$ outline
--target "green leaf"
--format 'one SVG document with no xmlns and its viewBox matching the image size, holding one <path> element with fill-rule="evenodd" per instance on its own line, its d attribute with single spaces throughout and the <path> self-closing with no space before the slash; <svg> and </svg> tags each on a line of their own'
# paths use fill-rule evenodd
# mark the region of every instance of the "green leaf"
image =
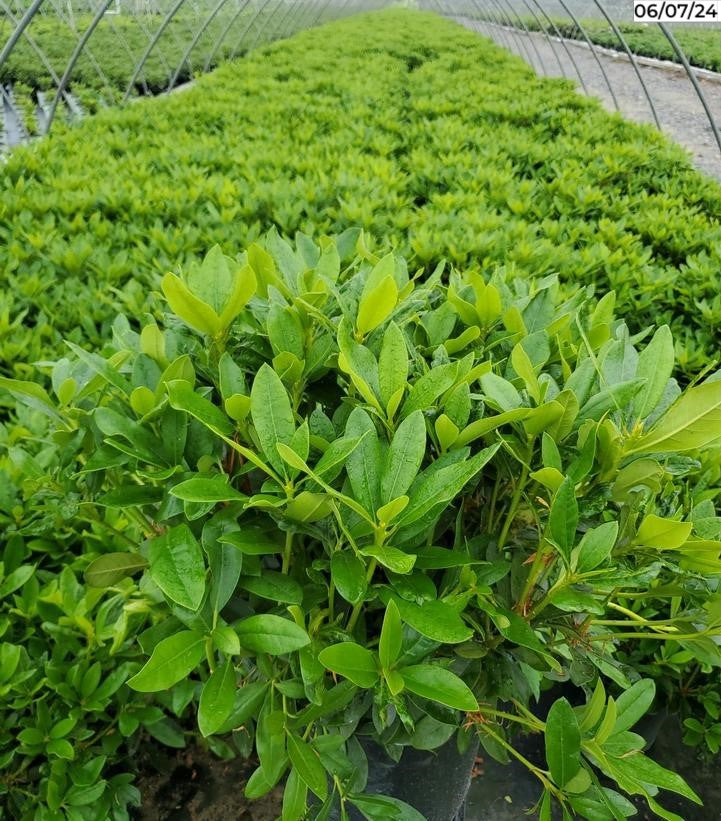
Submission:
<svg viewBox="0 0 721 821">
<path fill-rule="evenodd" d="M 404 574 L 410 573 L 413 568 L 416 559 L 415 555 L 408 554 L 396 548 L 388 546 L 371 546 L 360 551 L 362 555 L 371 557 L 376 559 L 378 563 L 395 573 Z"/>
<path fill-rule="evenodd" d="M 452 501 L 456 499 L 465 485 L 470 481 L 495 454 L 501 444 L 497 443 L 484 449 L 467 460 L 446 466 L 431 472 L 424 472 L 409 490 L 410 502 L 397 521 L 398 525 L 407 526 L 433 512 L 442 510 Z"/>
<path fill-rule="evenodd" d="M 307 491 L 302 491 L 286 505 L 286 515 L 292 520 L 306 523 L 319 521 L 325 518 L 333 512 L 332 500 L 326 493 L 315 493 Z"/>
<path fill-rule="evenodd" d="M 317 658 L 324 667 L 348 679 L 359 687 L 368 688 L 375 686 L 379 679 L 378 664 L 372 652 L 353 642 L 345 642 L 338 644 L 332 645 L 322 650 Z"/>
<path fill-rule="evenodd" d="M 194 612 L 200 607 L 205 590 L 205 566 L 200 546 L 187 525 L 183 524 L 170 529 L 163 535 L 151 540 L 148 544 L 150 564 L 150 575 L 157 585 L 170 600 Z"/>
<path fill-rule="evenodd" d="M 138 553 L 114 552 L 103 555 L 89 564 L 84 574 L 85 581 L 90 587 L 105 588 L 112 586 L 123 579 L 143 570 L 148 567 L 148 561 Z M 0 599 L 4 595 L 3 591 L 4 583 L 0 588 Z"/>
<path fill-rule="evenodd" d="M 326 774 L 317 752 L 307 743 L 294 733 L 288 732 L 287 747 L 288 755 L 293 766 L 302 780 L 322 802 L 326 800 L 328 793 L 328 787 Z"/>
<path fill-rule="evenodd" d="M 239 581 L 239 586 L 257 596 L 280 603 L 300 605 L 303 598 L 303 590 L 297 581 L 279 572 L 263 569 L 260 576 L 242 576 Z"/>
<path fill-rule="evenodd" d="M 663 767 L 643 754 L 639 753 L 625 758 L 611 758 L 613 770 L 619 770 L 627 777 L 638 783 L 649 784 L 677 793 L 700 805 L 703 803 L 697 794 L 692 790 L 681 776 L 674 772 Z"/>
<path fill-rule="evenodd" d="M 189 675 L 198 665 L 203 656 L 206 638 L 202 633 L 192 630 L 182 631 L 162 640 L 157 644 L 145 666 L 127 682 L 131 688 L 140 692 L 157 692 L 168 689 Z"/>
<path fill-rule="evenodd" d="M 355 408 L 349 416 L 346 426 L 346 436 L 351 437 L 362 437 L 362 442 L 349 454 L 346 465 L 346 470 L 355 499 L 370 513 L 374 513 L 380 505 L 380 491 L 381 455 L 380 444 L 375 426 L 367 412 L 360 408 Z"/>
<path fill-rule="evenodd" d="M 408 353 L 403 333 L 395 322 L 390 322 L 384 333 L 379 359 L 379 378 L 380 396 L 383 406 L 387 409 L 390 402 L 397 392 L 405 388 L 408 374 Z"/>
<path fill-rule="evenodd" d="M 245 500 L 246 496 L 230 486 L 227 476 L 198 476 L 179 483 L 170 489 L 170 494 L 181 500 L 200 503 L 212 503 L 228 501 Z"/>
<path fill-rule="evenodd" d="M 364 289 L 359 305 L 357 320 L 357 327 L 359 332 L 364 335 L 376 328 L 388 317 L 395 307 L 398 299 L 398 287 L 392 275 L 387 275 L 371 289 Z"/>
<path fill-rule="evenodd" d="M 235 628 L 242 647 L 254 653 L 266 653 L 272 655 L 280 655 L 292 652 L 309 644 L 310 640 L 306 632 L 292 621 L 272 614 L 265 614 L 248 617 L 242 620 Z"/>
<path fill-rule="evenodd" d="M 564 558 L 568 561 L 575 541 L 575 535 L 579 518 L 578 505 L 575 494 L 575 485 L 570 477 L 566 477 L 554 497 L 549 517 L 549 532 L 552 539 Z"/>
<path fill-rule="evenodd" d="M 635 401 L 636 415 L 641 419 L 648 417 L 660 402 L 667 384 L 673 373 L 675 358 L 673 338 L 668 325 L 663 325 L 657 329 L 651 341 L 640 354 L 638 359 L 637 376 L 646 380 Z"/>
<path fill-rule="evenodd" d="M 402 619 L 406 623 L 423 636 L 445 644 L 459 644 L 472 638 L 473 632 L 465 623 L 455 608 L 440 600 L 424 602 L 422 606 L 417 605 L 399 598 L 394 598 Z"/>
<path fill-rule="evenodd" d="M 223 327 L 216 311 L 202 299 L 195 295 L 186 284 L 175 274 L 167 273 L 161 283 L 161 288 L 172 311 L 189 325 L 202 333 L 214 336 L 219 334 Z"/>
<path fill-rule="evenodd" d="M 402 628 L 400 614 L 397 606 L 391 598 L 386 606 L 386 610 L 382 626 L 379 642 L 378 652 L 381 665 L 384 670 L 390 670 L 400 654 L 402 643 Z"/>
<path fill-rule="evenodd" d="M 501 411 L 506 412 L 519 408 L 522 404 L 521 396 L 511 382 L 493 373 L 487 373 L 481 376 L 480 382 L 482 389 L 487 398 L 493 402 Z"/>
<path fill-rule="evenodd" d="M 418 410 L 413 412 L 403 420 L 396 431 L 387 453 L 381 474 L 380 502 L 385 504 L 398 497 L 404 495 L 416 477 L 425 453 L 426 443 L 426 433 L 425 422 L 422 411 Z"/>
<path fill-rule="evenodd" d="M 635 540 L 637 544 L 648 546 L 661 550 L 676 550 L 683 546 L 689 538 L 693 529 L 693 522 L 681 522 L 669 519 L 665 519 L 654 514 L 647 514 L 638 529 Z"/>
<path fill-rule="evenodd" d="M 331 558 L 331 577 L 337 591 L 344 599 L 354 605 L 363 599 L 367 588 L 365 564 L 354 554 L 348 550 L 339 550 L 334 552 Z"/>
<path fill-rule="evenodd" d="M 213 672 L 203 686 L 199 702 L 198 715 L 198 725 L 202 735 L 206 737 L 218 731 L 229 717 L 234 707 L 236 687 L 236 675 L 234 667 L 230 661 L 226 661 Z"/>
<path fill-rule="evenodd" d="M 363 815 L 369 821 L 378 821 L 382 819 L 386 821 L 427 821 L 424 816 L 411 806 L 399 799 L 384 795 L 363 794 L 365 795 L 349 795 L 349 800 Z"/>
<path fill-rule="evenodd" d="M 589 530 L 585 533 L 576 549 L 578 558 L 577 563 L 577 569 L 579 573 L 585 573 L 593 570 L 600 565 L 610 556 L 618 536 L 618 522 L 614 521 L 605 523 Z"/>
<path fill-rule="evenodd" d="M 642 679 L 621 694 L 616 701 L 617 711 L 617 717 L 613 731 L 614 735 L 629 729 L 650 709 L 655 698 L 655 682 L 651 679 Z"/>
<path fill-rule="evenodd" d="M 282 812 L 281 821 L 299 821 L 306 815 L 307 803 L 307 787 L 299 775 L 297 770 L 293 768 L 290 772 L 283 793 Z"/>
<path fill-rule="evenodd" d="M 721 381 L 714 381 L 688 388 L 650 430 L 635 441 L 630 440 L 626 453 L 683 452 L 705 447 L 721 437 Z"/>
<path fill-rule="evenodd" d="M 564 697 L 555 701 L 548 713 L 545 730 L 545 741 L 546 757 L 551 775 L 555 783 L 562 788 L 576 776 L 581 766 L 580 754 L 581 746 L 581 735 L 576 715 L 570 704 Z"/>
<path fill-rule="evenodd" d="M 400 672 L 407 690 L 419 696 L 445 705 L 451 708 L 469 712 L 477 711 L 479 709 L 477 701 L 469 687 L 457 676 L 449 670 L 435 665 L 425 664 L 419 664 L 402 668 Z"/>
<path fill-rule="evenodd" d="M 517 408 L 494 415 L 483 418 L 472 423 L 463 429 L 453 443 L 453 448 L 457 449 L 466 445 L 506 424 L 517 421 L 524 420 L 533 412 L 532 408 Z"/>
<path fill-rule="evenodd" d="M 286 472 L 285 464 L 276 447 L 279 442 L 291 448 L 295 427 L 293 413 L 288 394 L 279 377 L 271 367 L 264 363 L 256 374 L 251 391 L 251 415 L 258 439 L 266 459 L 271 466 L 283 476 Z"/>
<path fill-rule="evenodd" d="M 231 436 L 235 429 L 225 414 L 211 402 L 194 391 L 190 383 L 184 380 L 174 380 L 168 383 L 168 394 L 171 407 L 186 412 L 201 422 L 212 431 L 224 436 Z"/>
</svg>

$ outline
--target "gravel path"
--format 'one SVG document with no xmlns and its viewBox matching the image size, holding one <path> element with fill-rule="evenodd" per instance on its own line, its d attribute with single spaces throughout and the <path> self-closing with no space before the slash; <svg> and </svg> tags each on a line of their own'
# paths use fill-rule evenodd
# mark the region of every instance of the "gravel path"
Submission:
<svg viewBox="0 0 721 821">
<path fill-rule="evenodd" d="M 721 180 L 721 152 L 715 140 L 710 124 L 697 95 L 682 67 L 673 64 L 644 59 L 639 69 L 655 107 L 661 127 L 668 135 L 691 153 L 696 166 L 706 174 Z M 580 73 L 587 93 L 600 99 L 609 110 L 615 110 L 615 105 L 598 63 L 586 43 L 549 37 L 539 33 L 529 33 L 492 24 L 458 17 L 457 22 L 492 39 L 500 45 L 520 56 L 542 75 L 572 78 L 583 92 L 579 77 Z M 650 123 L 654 122 L 650 107 L 628 56 L 593 46 L 597 56 L 604 69 L 615 94 L 620 112 L 629 119 Z M 703 71 L 696 76 L 720 130 L 721 126 L 721 75 Z"/>
</svg>

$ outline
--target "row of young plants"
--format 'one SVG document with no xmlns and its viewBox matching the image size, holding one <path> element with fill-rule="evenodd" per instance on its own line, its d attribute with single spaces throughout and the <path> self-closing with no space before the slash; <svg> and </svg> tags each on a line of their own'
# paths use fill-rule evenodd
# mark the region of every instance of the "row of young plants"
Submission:
<svg viewBox="0 0 721 821">
<path fill-rule="evenodd" d="M 219 450 L 226 446 L 182 411 L 154 416 L 149 406 L 148 390 L 155 394 L 162 381 L 147 356 L 162 370 L 186 350 L 200 376 L 195 384 L 202 395 L 221 378 L 219 361 L 205 363 L 190 334 L 182 331 L 176 344 L 177 322 L 163 333 L 164 354 L 153 329 L 144 331 L 143 356 L 138 356 L 137 323 L 164 326 L 162 303 L 158 298 L 160 274 L 181 264 L 186 271 L 211 243 L 221 241 L 227 250 L 249 244 L 272 222 L 289 234 L 302 227 L 317 237 L 357 222 L 366 228 L 367 239 L 358 246 L 357 235 L 347 234 L 337 242 L 344 272 L 345 287 L 354 295 L 369 272 L 359 270 L 376 262 L 367 247 L 386 250 L 396 247 L 409 256 L 410 271 L 423 270 L 416 287 L 431 300 L 426 307 L 411 300 L 406 304 L 422 312 L 449 296 L 447 273 L 421 290 L 422 281 L 444 257 L 455 263 L 463 283 L 477 282 L 467 271 L 495 277 L 502 294 L 505 316 L 515 299 L 523 317 L 527 298 L 538 289 L 563 312 L 575 281 L 617 284 L 620 315 L 634 308 L 628 319 L 633 331 L 646 329 L 651 313 L 674 324 L 679 358 L 677 369 L 693 373 L 716 349 L 714 324 L 680 315 L 677 303 L 683 294 L 690 305 L 693 293 L 711 294 L 715 230 L 719 189 L 692 172 L 681 154 L 652 133 L 603 114 L 594 104 L 576 97 L 565 84 L 537 80 L 516 61 L 457 26 L 426 16 L 397 11 L 337 24 L 321 32 L 310 32 L 243 62 L 242 72 L 227 66 L 178 99 L 136 104 L 127 111 L 109 112 L 11 157 L 0 184 L 0 230 L 8 244 L 0 246 L 4 258 L 3 303 L 0 319 L 3 373 L 29 381 L 45 378 L 52 401 L 38 388 L 4 384 L 0 397 L 5 423 L 0 426 L 0 522 L 7 536 L 3 542 L 2 623 L 7 644 L 2 669 L 11 694 L 2 713 L 3 767 L 7 772 L 0 784 L 12 813 L 18 817 L 123 818 L 127 803 L 137 800 L 123 763 L 133 755 L 140 727 L 165 744 L 182 745 L 194 723 L 205 674 L 201 672 L 173 686 L 171 693 L 151 696 L 136 693 L 124 683 L 141 665 L 140 647 L 147 655 L 165 635 L 157 625 L 166 622 L 169 604 L 153 585 L 159 571 L 151 570 L 140 586 L 122 580 L 107 592 L 87 587 L 83 575 L 94 555 L 137 550 L 148 516 L 163 529 L 183 525 L 182 516 L 205 552 L 209 573 L 218 575 L 218 552 L 198 529 L 217 514 L 217 504 L 196 516 L 190 499 L 183 502 L 183 516 L 167 506 L 167 521 L 159 513 L 160 496 L 177 499 L 170 491 L 181 478 L 175 464 L 153 468 L 153 460 L 142 464 L 149 454 L 119 432 L 105 435 L 112 439 L 101 458 L 130 451 L 142 461 L 106 466 L 87 472 L 82 449 L 94 447 L 76 418 L 88 409 L 85 404 L 106 378 L 123 397 L 129 379 L 136 427 L 123 429 L 156 434 L 160 418 L 189 424 L 179 464 L 185 472 L 219 473 L 218 461 L 198 461 L 203 452 L 220 458 L 225 473 L 234 475 L 233 487 L 248 496 L 275 492 L 272 484 L 259 489 L 259 473 L 248 476 L 249 487 L 239 459 Z M 657 677 L 657 690 L 678 703 L 682 683 L 688 691 L 703 689 L 704 704 L 714 706 L 712 673 L 717 662 L 709 638 L 692 639 L 690 647 L 662 641 L 654 635 L 628 642 L 622 637 L 607 648 L 620 664 L 603 669 L 608 689 L 629 687 L 639 670 L 648 678 Z M 657 512 L 663 519 L 682 512 L 700 522 L 695 533 L 706 541 L 709 554 L 717 537 L 713 505 L 719 470 L 710 456 L 700 461 L 662 458 L 662 472 L 652 469 L 646 484 L 662 497 Z M 454 362 L 461 352 L 474 352 L 474 368 L 483 364 L 488 336 L 510 319 L 478 320 L 479 336 L 463 303 L 474 301 L 470 292 L 427 320 L 428 339 L 418 339 L 401 314 L 391 317 L 403 331 L 409 352 L 420 350 L 409 373 L 414 381 L 422 376 L 424 362 L 445 365 L 443 350 Z M 233 369 L 232 393 L 242 397 L 231 404 L 241 415 L 256 372 L 263 362 L 270 363 L 291 388 L 293 379 L 305 385 L 302 348 L 287 338 L 280 343 L 270 325 L 254 327 L 250 350 L 262 351 L 246 362 L 244 312 L 227 344 L 247 383 L 243 390 Z M 293 398 L 295 427 L 302 427 L 302 418 L 319 389 L 331 393 L 318 398 L 334 428 L 313 429 L 313 456 L 320 456 L 319 436 L 329 443 L 346 433 L 344 414 L 357 399 L 354 388 L 333 420 L 339 388 L 328 388 L 339 373 L 332 348 L 325 355 L 328 374 Z M 463 447 L 439 444 L 438 436 L 453 434 L 445 419 L 439 423 L 444 435 L 436 430 L 436 420 L 444 414 L 460 430 L 495 410 L 473 374 L 468 382 L 472 405 L 467 419 L 461 423 L 435 397 L 423 411 L 427 426 L 428 460 Z M 714 572 L 714 555 L 709 566 L 679 591 L 684 606 L 663 597 L 628 608 L 642 620 L 683 618 L 690 608 L 704 609 L 712 616 L 705 574 Z M 476 498 L 469 484 L 468 527 L 463 533 L 470 541 L 491 526 L 501 527 L 510 512 L 499 507 L 492 523 L 481 523 L 475 501 L 488 478 L 499 479 L 496 505 L 509 502 L 506 490 L 517 483 L 511 464 L 498 466 L 507 446 L 489 461 L 488 474 L 476 474 L 482 486 Z M 104 483 L 119 481 L 153 485 L 129 513 L 96 498 Z M 262 243 L 278 263 L 272 266 L 257 247 L 251 253 L 254 267 L 284 270 L 299 258 L 274 236 Z M 382 597 L 362 606 L 353 631 L 345 636 L 363 644 L 364 623 L 377 633 L 387 600 Z M 515 611 L 519 568 L 506 574 L 504 582 L 489 576 L 490 600 Z M 247 732 L 235 732 L 230 741 L 209 733 L 207 743 L 222 756 L 252 748 L 253 723 Z M 267 592 L 279 576 L 270 559 L 247 559 L 243 549 L 243 576 L 254 576 L 256 564 Z M 446 595 L 455 583 L 428 572 L 437 593 L 431 594 L 427 581 L 419 581 L 425 594 L 405 592 L 406 601 L 418 603 Z M 509 532 L 527 554 L 531 548 L 516 532 L 536 504 L 521 491 Z M 281 608 L 266 610 L 257 605 L 252 584 L 238 588 L 253 595 L 237 597 L 242 611 L 225 620 L 230 624 L 248 613 L 244 601 L 263 615 L 288 616 Z M 329 569 L 322 565 L 304 575 L 302 563 L 292 572 L 300 587 L 326 585 Z M 533 405 L 516 373 L 490 354 L 496 372 L 509 379 L 522 397 L 520 411 Z M 297 534 L 315 560 L 327 547 L 327 534 Z M 309 270 L 318 269 L 317 249 L 309 239 L 299 236 L 300 258 Z M 483 539 L 468 546 L 452 545 L 473 560 L 482 560 L 488 547 Z M 480 641 L 500 639 L 493 631 L 507 629 L 499 616 L 500 628 L 490 614 Z M 522 436 L 523 412 L 509 418 L 504 436 Z M 107 369 L 82 351 L 105 349 L 106 355 L 118 348 Z M 542 468 L 538 436 L 528 458 L 528 474 Z M 621 326 L 612 321 L 607 299 L 601 311 L 617 340 L 625 337 Z M 328 480 L 334 490 L 354 499 L 341 485 L 351 481 L 348 471 Z M 273 518 L 273 509 L 257 514 L 265 524 L 287 523 L 284 508 Z M 543 313 L 538 325 L 527 321 L 525 331 L 543 330 L 547 321 L 556 334 L 552 314 Z M 683 216 L 688 234 L 680 238 L 664 232 Z M 310 337 L 319 332 L 317 311 L 301 323 Z M 668 334 L 664 332 L 653 353 L 670 357 Z M 72 358 L 38 369 L 31 363 L 56 359 L 71 350 Z M 368 596 L 381 596 L 381 572 L 378 567 Z M 358 603 L 343 598 L 334 608 L 340 617 Z M 193 382 L 184 360 L 170 374 Z M 638 209 L 625 216 L 616 206 L 613 195 Z M 492 428 L 487 443 L 480 439 L 471 442 L 472 450 L 497 444 Z M 629 385 L 610 393 L 619 403 L 634 392 Z M 200 329 L 216 336 L 213 314 L 199 308 L 210 324 Z M 559 452 L 582 445 L 574 430 Z M 288 752 L 298 728 L 285 726 L 285 748 Z M 288 303 L 295 303 L 295 291 L 273 284 Z M 261 288 L 251 306 L 262 312 L 267 293 Z M 572 801 L 551 777 L 551 793 L 567 802 Z M 633 353 L 624 354 L 623 372 L 631 380 Z M 387 321 L 368 344 L 377 356 L 379 339 L 387 328 Z M 101 368 L 104 375 L 88 382 L 90 370 L 79 375 L 81 367 Z M 448 531 L 442 531 L 431 547 L 449 546 Z M 201 290 L 200 297 L 210 301 L 219 321 L 222 306 Z M 378 430 L 379 442 L 388 441 L 393 430 L 384 425 Z M 251 439 L 256 426 L 250 410 L 244 418 Z M 235 663 L 239 672 L 254 672 L 253 661 Z M 542 278 L 558 270 L 563 281 L 558 285 Z M 104 172 L 88 182 L 88 168 L 103 167 Z M 498 338 L 499 358 L 513 339 Z M 438 740 L 442 735 L 435 725 L 428 721 L 428 733 Z M 645 708 L 652 685 L 645 683 L 641 703 Z M 479 619 L 470 612 L 465 621 L 474 631 Z M 548 679 L 556 674 L 534 666 L 535 659 L 529 665 Z M 512 592 L 494 590 L 516 578 Z M 713 738 L 712 722 L 702 725 L 703 735 Z M 440 658 L 452 658 L 444 637 Z M 573 369 L 575 359 L 563 349 L 564 361 Z M 546 487 L 546 503 L 552 503 L 555 487 Z M 477 692 L 475 698 L 493 698 L 491 689 Z M 324 313 L 338 320 L 333 302 Z M 101 406 L 110 397 L 101 392 L 95 398 Z M 671 573 L 676 567 L 663 564 L 658 573 Z M 315 607 L 317 602 L 304 596 L 302 606 Z M 494 651 L 490 670 L 501 670 Z M 374 42 L 372 60 L 362 46 Z M 197 560 L 193 572 L 197 594 L 199 577 Z M 472 664 L 466 682 L 475 689 Z M 485 66 L 483 83 L 478 80 L 478 65 Z M 506 329 L 510 335 L 520 333 L 520 324 Z M 500 657 L 510 649 L 498 640 Z M 17 743 L 19 727 L 30 731 Z M 223 548 L 222 564 L 234 554 Z M 550 145 L 537 142 L 552 136 L 557 142 Z M 76 166 L 82 150 L 87 166 Z M 266 668 L 257 680 L 273 678 Z M 198 630 L 205 615 L 187 629 Z M 68 762 L 68 743 L 77 760 Z M 600 518 L 614 519 L 615 507 Z M 673 250 L 672 262 L 658 262 Z M 113 382 L 112 368 L 120 368 L 120 376 Z M 501 726 L 519 723 L 505 716 Z M 210 595 L 211 575 L 202 588 Z M 594 461 L 587 475 L 602 468 Z M 157 402 L 167 401 L 161 386 Z M 260 443 L 255 441 L 256 454 L 263 458 Z M 589 311 L 572 302 L 585 318 Z M 466 569 L 460 585 L 470 584 Z M 327 276 L 326 261 L 321 267 L 321 279 Z M 575 458 L 569 453 L 558 469 Z M 394 579 L 397 596 L 403 580 Z M 124 399 L 118 412 L 129 413 Z M 545 642 L 549 630 L 542 626 L 541 636 Z M 620 558 L 630 561 L 625 545 Z M 169 421 L 165 437 L 174 437 Z M 237 506 L 227 515 L 244 514 Z M 448 500 L 456 513 L 460 502 Z M 517 653 L 507 665 L 516 668 Z M 697 276 L 688 275 L 681 259 Z M 311 494 L 319 489 L 306 480 Z M 612 496 L 608 504 L 625 504 Z M 62 424 L 56 415 L 72 417 Z M 51 436 L 57 424 L 65 430 Z M 417 630 L 406 614 L 404 623 Z M 456 294 L 467 285 L 453 285 Z M 454 712 L 451 728 L 461 715 Z M 590 347 L 600 355 L 595 339 Z M 538 510 L 540 525 L 546 514 Z M 310 636 L 310 620 L 303 624 Z M 447 342 L 469 331 L 463 339 Z M 207 394 L 218 403 L 218 393 Z M 304 310 L 305 297 L 296 308 Z"/>
<path fill-rule="evenodd" d="M 212 243 L 246 244 L 273 223 L 285 234 L 339 231 L 357 224 L 429 270 L 443 257 L 461 265 L 474 260 L 487 272 L 503 265 L 524 277 L 558 273 L 564 282 L 594 283 L 600 292 L 615 288 L 620 309 L 639 329 L 654 320 L 673 326 L 680 369 L 694 374 L 716 355 L 721 306 L 719 283 L 721 188 L 694 172 L 682 151 L 649 129 L 606 114 L 595 101 L 580 98 L 567 83 L 537 78 L 518 60 L 451 22 L 414 12 L 394 10 L 338 23 L 262 49 L 239 66 L 224 66 L 185 93 L 109 111 L 11 155 L 0 179 L 0 264 L 6 296 L 0 315 L 0 370 L 22 376 L 25 362 L 40 359 L 66 335 L 78 343 L 99 344 L 104 326 L 117 308 L 139 316 L 161 271 L 196 258 Z"/>
<path fill-rule="evenodd" d="M 135 795 L 125 774 L 114 774 L 138 725 L 171 746 L 194 732 L 221 755 L 256 753 L 259 763 L 244 792 L 257 799 L 284 782 L 282 819 L 346 817 L 352 806 L 368 818 L 421 820 L 421 814 L 394 798 L 365 793 L 370 740 L 398 760 L 406 747 L 432 751 L 453 738 L 462 751 L 478 737 L 489 756 L 520 759 L 539 780 L 539 818 L 623 819 L 637 812 L 626 796 L 641 795 L 658 818 L 680 819 L 659 802 L 664 789 L 701 803 L 685 781 L 644 754 L 645 739 L 632 729 L 654 704 L 655 684 L 632 663 L 640 641 L 655 641 L 671 659 L 682 653 L 717 671 L 721 663 L 718 579 L 721 569 L 721 519 L 714 511 L 721 432 L 721 373 L 682 391 L 674 378 L 674 343 L 667 325 L 633 335 L 615 314 L 613 294 L 595 302 L 586 287 L 563 292 L 555 275 L 530 281 L 499 270 L 487 279 L 474 269 L 411 270 L 402 256 L 373 254 L 360 230 L 348 230 L 335 239 L 299 234 L 293 246 L 274 232 L 233 258 L 216 247 L 199 263 L 161 281 L 170 312 L 137 328 L 121 314 L 96 353 L 71 344 L 69 356 L 42 366 L 51 376 L 51 394 L 32 382 L 3 379 L 2 385 L 26 411 L 44 417 L 53 457 L 35 460 L 36 474 L 25 479 L 26 509 L 74 537 L 70 544 L 17 531 L 8 544 L 2 673 L 4 723 L 2 788 L 10 816 L 26 818 L 124 818 Z M 545 735 L 546 763 L 529 763 L 513 746 L 517 729 Z M 537 699 L 560 681 L 567 685 L 539 715 Z M 62 551 L 63 571 L 49 574 L 44 558 Z M 54 640 L 51 653 L 32 628 L 38 620 Z M 81 592 L 75 574 L 82 570 L 88 587 Z"/>
<path fill-rule="evenodd" d="M 550 35 L 585 41 L 587 36 L 593 43 L 622 52 L 623 45 L 611 26 L 603 19 L 583 19 L 579 21 L 585 32 L 586 38 L 578 25 L 568 18 L 542 18 L 538 16 L 520 15 L 513 24 L 531 31 L 544 31 Z M 691 65 L 713 71 L 721 71 L 721 44 L 719 36 L 721 28 L 694 25 L 670 25 L 673 35 L 683 50 Z M 677 53 L 657 24 L 618 22 L 617 27 L 632 52 L 636 54 L 680 63 Z"/>
<path fill-rule="evenodd" d="M 166 14 L 108 14 L 101 20 L 73 68 L 68 87 L 86 112 L 94 114 L 100 107 L 120 104 L 129 88 L 133 94 L 151 95 L 164 92 L 173 80 L 175 85 L 181 84 L 233 57 L 242 56 L 248 49 L 280 36 L 285 36 L 318 19 L 318 7 L 307 4 L 298 4 L 290 15 L 285 4 L 270 3 L 258 8 L 242 5 L 222 9 L 214 17 L 212 4 L 201 5 L 193 11 L 180 10 L 165 24 Z M 41 132 L 36 113 L 38 91 L 51 99 L 82 34 L 92 21 L 90 14 L 75 15 L 72 19 L 53 14 L 38 14 L 0 67 L 0 84 L 10 86 L 25 127 L 31 135 Z M 165 30 L 146 58 L 142 69 L 135 78 L 135 68 L 144 56 L 153 38 L 163 24 Z M 0 32 L 12 31 L 15 23 L 0 16 Z M 187 58 L 186 52 L 202 26 L 204 28 Z"/>
</svg>

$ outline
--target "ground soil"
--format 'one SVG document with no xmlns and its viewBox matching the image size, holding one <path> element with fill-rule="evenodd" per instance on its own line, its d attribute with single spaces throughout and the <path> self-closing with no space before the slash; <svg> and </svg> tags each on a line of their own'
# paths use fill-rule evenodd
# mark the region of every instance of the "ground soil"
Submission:
<svg viewBox="0 0 721 821">
<path fill-rule="evenodd" d="M 143 804 L 135 817 L 140 821 L 274 821 L 280 816 L 281 792 L 278 788 L 266 798 L 256 802 L 247 802 L 243 795 L 243 787 L 255 765 L 252 761 L 221 761 L 205 750 L 194 746 L 178 751 L 153 746 L 145 749 L 140 758 L 141 771 L 145 773 L 139 781 Z M 662 805 L 689 821 L 719 821 L 721 817 L 721 779 L 719 775 L 720 760 L 705 758 L 695 749 L 682 745 L 679 723 L 672 717 L 662 723 L 649 754 L 661 764 L 680 773 L 705 801 L 702 808 L 667 791 L 660 795 Z M 477 759 L 464 821 L 523 821 L 537 817 L 528 813 L 540 796 L 539 784 L 523 765 L 513 762 L 503 766 L 484 755 Z M 536 735 L 514 740 L 514 745 L 530 760 L 544 766 L 543 738 Z M 636 821 L 653 821 L 656 817 L 639 798 Z"/>
<path fill-rule="evenodd" d="M 608 86 L 613 89 L 620 113 L 631 120 L 653 124 L 654 120 L 648 100 L 631 63 L 626 55 L 594 47 L 594 52 L 583 42 L 546 36 L 464 18 L 454 18 L 461 24 L 490 38 L 522 58 L 541 75 L 563 77 L 575 82 L 580 91 L 596 97 L 611 111 L 617 110 Z M 658 60 L 656 65 L 639 64 L 638 68 L 654 107 L 662 130 L 691 153 L 695 165 L 705 174 L 721 180 L 721 150 L 716 142 L 709 120 L 695 91 L 682 67 Z M 721 75 L 705 71 L 698 73 L 697 78 L 715 121 L 721 131 Z M 598 64 L 606 73 L 608 85 Z"/>
<path fill-rule="evenodd" d="M 141 756 L 141 776 L 138 784 L 143 802 L 135 817 L 140 821 L 273 821 L 280 816 L 282 792 L 278 788 L 265 798 L 251 802 L 244 799 L 243 788 L 255 766 L 255 762 L 238 759 L 228 761 L 220 760 L 211 753 L 196 746 L 191 746 L 184 750 L 150 747 L 145 748 Z"/>
</svg>

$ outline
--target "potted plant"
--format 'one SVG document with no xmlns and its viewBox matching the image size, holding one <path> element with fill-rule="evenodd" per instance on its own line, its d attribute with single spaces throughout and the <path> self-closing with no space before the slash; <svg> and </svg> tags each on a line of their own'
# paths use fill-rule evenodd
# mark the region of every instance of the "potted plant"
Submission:
<svg viewBox="0 0 721 821">
<path fill-rule="evenodd" d="M 721 435 L 721 382 L 711 378 L 682 392 L 673 378 L 673 343 L 667 327 L 634 335 L 613 314 L 613 294 L 595 302 L 586 290 L 561 287 L 555 276 L 528 282 L 501 270 L 486 278 L 476 271 L 410 271 L 394 253 L 376 257 L 357 230 L 316 242 L 299 233 L 294 246 L 273 232 L 233 260 L 214 247 L 203 262 L 161 282 L 171 315 L 135 328 L 121 317 L 101 353 L 79 349 L 51 370 L 57 402 L 36 386 L 7 385 L 61 421 L 56 436 L 72 448 L 88 528 L 105 527 L 107 549 L 87 566 L 86 581 L 100 588 L 125 587 L 140 572 L 139 588 L 167 615 L 141 636 L 137 668 L 127 686 L 147 694 L 189 689 L 201 737 L 256 752 L 258 766 L 244 789 L 251 799 L 284 782 L 283 817 L 450 819 L 462 803 L 477 740 L 497 758 L 520 757 L 539 779 L 539 817 L 617 819 L 635 812 L 622 793 L 642 795 L 661 818 L 677 818 L 656 802 L 659 788 L 699 800 L 682 779 L 643 754 L 644 740 L 631 729 L 654 703 L 654 683 L 619 658 L 636 640 L 673 644 L 718 665 L 721 615 L 713 589 L 721 542 L 705 538 L 684 504 L 684 488 L 698 468 L 692 454 Z M 545 733 L 546 762 L 527 762 L 513 746 L 513 730 Z M 413 791 L 399 793 L 389 766 L 410 761 Z M 545 713 L 536 707 L 541 693 L 561 683 L 574 697 L 558 696 Z M 454 784 L 447 794 L 424 796 L 423 782 Z"/>
</svg>

